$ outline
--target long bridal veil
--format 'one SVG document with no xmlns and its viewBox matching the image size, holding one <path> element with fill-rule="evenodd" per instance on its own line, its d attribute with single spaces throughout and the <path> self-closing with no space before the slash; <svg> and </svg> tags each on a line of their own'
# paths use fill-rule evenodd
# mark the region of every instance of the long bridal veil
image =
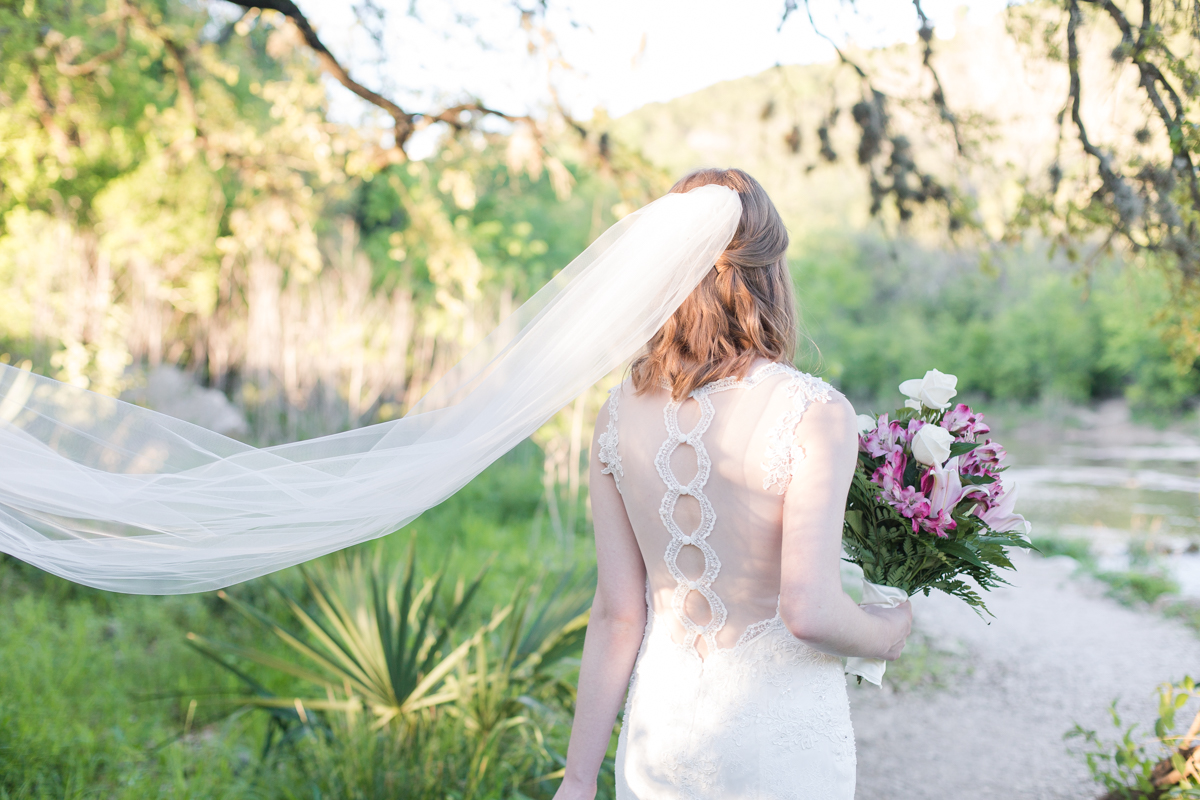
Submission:
<svg viewBox="0 0 1200 800">
<path fill-rule="evenodd" d="M 449 496 L 536 429 L 573 398 L 637 352 L 703 278 L 734 235 L 742 208 L 736 192 L 710 184 L 683 194 L 669 194 L 618 222 L 469 353 L 402 419 L 303 442 L 260 449 L 164 415 L 0 364 L 0 550 L 72 581 L 121 593 L 170 594 L 211 590 L 290 566 L 394 531 Z"/>
</svg>

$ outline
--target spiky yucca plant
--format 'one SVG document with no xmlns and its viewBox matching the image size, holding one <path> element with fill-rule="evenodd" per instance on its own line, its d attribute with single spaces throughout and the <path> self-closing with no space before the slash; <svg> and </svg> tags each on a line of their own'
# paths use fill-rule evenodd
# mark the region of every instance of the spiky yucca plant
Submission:
<svg viewBox="0 0 1200 800">
<path fill-rule="evenodd" d="M 309 640 L 282 627 L 254 607 L 223 591 L 218 595 L 250 619 L 268 629 L 301 658 L 298 663 L 256 649 L 216 641 L 194 633 L 187 634 L 192 647 L 238 675 L 253 693 L 226 702 L 285 710 L 306 725 L 309 711 L 334 711 L 348 714 L 367 713 L 376 727 L 411 721 L 416 714 L 456 699 L 457 692 L 445 680 L 483 634 L 488 625 L 448 650 L 447 645 L 482 581 L 483 571 L 466 588 L 460 583 L 447 613 L 439 618 L 444 575 L 441 571 L 417 584 L 415 543 L 405 561 L 386 573 L 378 556 L 370 563 L 361 556 L 335 556 L 331 565 L 301 570 L 316 605 L 315 614 L 278 586 L 291 612 L 307 632 Z M 325 696 L 287 697 L 273 695 L 225 658 L 230 656 L 250 661 L 315 685 Z"/>
<path fill-rule="evenodd" d="M 451 596 L 444 597 L 443 571 L 423 580 L 417 578 L 413 547 L 405 563 L 387 570 L 378 558 L 342 557 L 303 573 L 315 606 L 311 611 L 277 586 L 304 633 L 290 631 L 250 605 L 225 592 L 223 599 L 287 645 L 295 660 L 189 633 L 191 646 L 237 675 L 250 692 L 222 702 L 260 708 L 272 716 L 264 755 L 271 752 L 276 732 L 294 749 L 297 764 L 314 790 L 348 796 L 391 797 L 399 787 L 410 797 L 443 797 L 452 786 L 457 797 L 550 796 L 563 763 L 557 725 L 548 741 L 544 724 L 568 722 L 575 702 L 570 659 L 580 651 L 594 588 L 594 572 L 569 574 L 550 584 L 542 578 L 518 582 L 512 601 L 493 610 L 487 621 L 461 636 L 456 634 L 482 581 L 483 572 L 468 584 L 459 579 Z M 306 682 L 312 689 L 292 695 L 274 694 L 239 666 L 239 661 L 248 661 Z"/>
</svg>

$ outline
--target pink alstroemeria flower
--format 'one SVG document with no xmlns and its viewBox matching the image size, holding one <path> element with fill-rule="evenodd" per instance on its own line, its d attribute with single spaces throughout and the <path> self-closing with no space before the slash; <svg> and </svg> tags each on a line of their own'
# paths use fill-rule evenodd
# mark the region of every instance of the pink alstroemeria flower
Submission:
<svg viewBox="0 0 1200 800">
<path fill-rule="evenodd" d="M 886 460 L 872 475 L 872 481 L 881 487 L 880 497 L 891 505 L 903 516 L 911 520 L 914 533 L 918 530 L 922 519 L 928 515 L 930 506 L 928 498 L 920 491 L 903 483 L 903 476 L 907 463 L 907 458 L 902 451 L 897 450 L 888 454 Z"/>
<path fill-rule="evenodd" d="M 963 455 L 961 465 L 962 473 L 974 476 L 995 476 L 1003 461 L 1006 456 L 1006 451 L 999 443 L 989 440 Z"/>
<path fill-rule="evenodd" d="M 998 478 L 995 482 L 979 487 L 983 490 L 978 495 L 979 504 L 974 508 L 972 513 L 978 515 L 983 511 L 991 508 L 997 505 L 1003 493 L 1004 489 L 1003 485 Z"/>
<path fill-rule="evenodd" d="M 891 497 L 884 496 L 892 506 L 902 515 L 912 521 L 913 533 L 917 532 L 923 521 L 929 514 L 929 500 L 921 492 L 911 487 L 903 486 Z"/>
<path fill-rule="evenodd" d="M 954 530 L 957 526 L 957 522 L 952 519 L 944 510 L 940 510 L 921 520 L 920 527 L 928 533 L 932 533 L 940 538 L 948 538 L 950 531 Z"/>
<path fill-rule="evenodd" d="M 1032 526 L 1023 516 L 1013 513 L 1018 488 L 1014 486 L 1007 490 L 1001 488 L 999 492 L 994 494 L 989 491 L 989 499 L 993 502 L 982 504 L 975 508 L 973 513 L 983 521 L 992 530 L 999 532 L 1019 530 L 1029 535 Z M 999 486 L 999 482 L 993 485 Z"/>
<path fill-rule="evenodd" d="M 878 419 L 876 428 L 864 436 L 860 435 L 860 448 L 873 457 L 887 456 L 895 452 L 902 452 L 904 447 L 908 440 L 906 430 L 897 422 L 893 421 L 889 422 L 888 414 L 883 414 Z"/>
<path fill-rule="evenodd" d="M 983 414 L 972 411 L 967 405 L 960 403 L 950 410 L 946 412 L 939 424 L 964 441 L 977 441 L 976 436 L 990 433 L 990 428 L 983 420 Z"/>
<path fill-rule="evenodd" d="M 903 476 L 907 463 L 907 458 L 902 450 L 897 449 L 887 453 L 884 463 L 878 467 L 872 475 L 871 480 L 882 488 L 886 494 L 898 490 L 903 484 Z"/>
</svg>

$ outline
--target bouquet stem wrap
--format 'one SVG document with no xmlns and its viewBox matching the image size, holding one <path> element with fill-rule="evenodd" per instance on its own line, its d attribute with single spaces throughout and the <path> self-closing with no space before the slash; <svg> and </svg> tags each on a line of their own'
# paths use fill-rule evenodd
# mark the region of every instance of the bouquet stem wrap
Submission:
<svg viewBox="0 0 1200 800">
<path fill-rule="evenodd" d="M 875 584 L 864 579 L 860 606 L 877 605 L 886 608 L 895 608 L 910 598 L 904 590 L 894 587 Z M 850 657 L 847 661 L 845 670 L 846 674 L 855 675 L 880 687 L 887 663 L 884 659 L 872 658 Z"/>
</svg>

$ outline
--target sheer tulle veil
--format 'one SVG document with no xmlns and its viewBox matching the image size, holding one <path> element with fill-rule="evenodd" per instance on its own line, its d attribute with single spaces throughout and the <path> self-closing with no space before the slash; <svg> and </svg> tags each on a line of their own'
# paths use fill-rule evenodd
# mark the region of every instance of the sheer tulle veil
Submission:
<svg viewBox="0 0 1200 800">
<path fill-rule="evenodd" d="M 72 581 L 112 591 L 148 594 L 175 594 L 215 589 L 302 562 L 392 532 L 446 498 L 540 426 L 568 402 L 640 350 L 706 274 L 734 235 L 742 212 L 738 194 L 722 186 L 706 185 L 683 194 L 669 194 L 619 221 L 470 352 L 402 419 L 307 441 L 259 449 L 174 418 L 0 364 L 0 550 Z"/>
</svg>

